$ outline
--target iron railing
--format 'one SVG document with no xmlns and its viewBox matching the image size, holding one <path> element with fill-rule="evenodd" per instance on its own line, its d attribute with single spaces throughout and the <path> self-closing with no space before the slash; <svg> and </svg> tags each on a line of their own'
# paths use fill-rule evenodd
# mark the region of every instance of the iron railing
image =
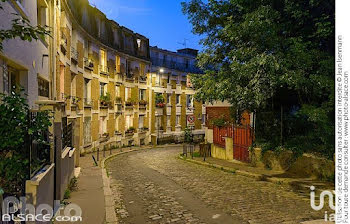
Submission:
<svg viewBox="0 0 350 224">
<path fill-rule="evenodd" d="M 27 138 L 26 144 L 29 150 L 28 149 L 29 155 L 29 175 L 30 179 L 36 175 L 43 167 L 50 164 L 51 163 L 50 156 L 50 134 L 48 128 L 47 130 L 36 133 L 32 135 L 28 135 Z M 31 112 L 33 111 L 29 112 L 29 117 L 30 127 L 34 125 L 38 125 L 35 123 L 40 122 L 40 120 L 39 116 L 41 115 L 37 112 Z"/>
<path fill-rule="evenodd" d="M 94 101 L 88 98 L 84 98 L 84 107 L 92 107 L 93 102 Z"/>
<path fill-rule="evenodd" d="M 63 150 L 67 147 L 72 147 L 73 145 L 73 124 L 71 123 L 68 124 L 67 117 L 63 117 L 65 118 L 62 118 L 62 150 Z"/>
<path fill-rule="evenodd" d="M 202 73 L 202 71 L 197 67 L 189 64 L 177 62 L 169 60 L 165 60 L 153 57 L 151 57 L 152 65 L 155 66 L 163 67 L 176 70 L 192 73 Z"/>
<path fill-rule="evenodd" d="M 108 74 L 109 70 L 107 66 L 99 65 L 99 69 L 100 73 L 104 74 Z"/>
<path fill-rule="evenodd" d="M 84 59 L 84 67 L 90 70 L 93 70 L 94 66 L 94 64 L 92 60 L 86 57 Z"/>
<path fill-rule="evenodd" d="M 71 61 L 76 64 L 78 63 L 79 52 L 73 47 L 71 47 Z"/>
</svg>

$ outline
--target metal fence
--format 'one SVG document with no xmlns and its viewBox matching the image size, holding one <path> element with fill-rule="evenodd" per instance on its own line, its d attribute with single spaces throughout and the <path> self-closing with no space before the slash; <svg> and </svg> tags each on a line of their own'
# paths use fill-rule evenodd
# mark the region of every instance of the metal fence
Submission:
<svg viewBox="0 0 350 224">
<path fill-rule="evenodd" d="M 248 125 L 244 126 L 240 125 L 231 125 L 233 126 L 220 127 L 214 126 L 213 129 L 213 143 L 218 146 L 224 148 L 226 147 L 225 137 L 229 137 L 233 139 L 233 153 L 234 159 L 246 162 L 250 161 L 249 160 L 249 148 L 253 144 L 254 138 L 254 129 Z"/>
<path fill-rule="evenodd" d="M 35 176 L 37 172 L 41 170 L 44 166 L 50 164 L 50 133 L 48 129 L 44 131 L 39 133 L 35 133 L 35 135 L 28 135 L 27 137 L 26 144 L 27 149 L 28 147 L 29 157 L 29 177 L 31 178 Z M 41 122 L 37 120 L 39 115 L 38 112 L 29 112 L 29 116 L 30 126 L 36 125 L 36 122 Z"/>
<path fill-rule="evenodd" d="M 63 117 L 62 120 L 62 150 L 63 150 L 67 147 L 72 147 L 73 145 L 73 125 L 72 123 L 68 123 L 67 118 L 68 117 Z"/>
<path fill-rule="evenodd" d="M 152 57 L 151 60 L 153 65 L 155 66 L 164 67 L 181 71 L 192 73 L 202 73 L 202 71 L 197 67 L 196 66 L 184 63 L 177 62 L 175 61 L 159 59 L 159 58 Z"/>
</svg>

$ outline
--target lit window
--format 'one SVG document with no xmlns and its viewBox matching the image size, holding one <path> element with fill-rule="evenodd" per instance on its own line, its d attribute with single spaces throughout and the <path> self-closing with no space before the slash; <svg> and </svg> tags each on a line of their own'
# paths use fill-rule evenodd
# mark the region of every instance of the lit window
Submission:
<svg viewBox="0 0 350 224">
<path fill-rule="evenodd" d="M 137 39 L 137 43 L 139 50 L 141 47 L 141 39 Z"/>
<path fill-rule="evenodd" d="M 130 87 L 126 87 L 125 90 L 125 101 L 128 101 L 131 97 L 131 88 Z"/>
<path fill-rule="evenodd" d="M 139 125 L 138 123 L 139 127 L 139 128 L 143 128 L 144 126 L 144 115 L 140 115 L 139 118 Z"/>
<path fill-rule="evenodd" d="M 181 119 L 180 115 L 177 115 L 176 118 L 176 126 L 179 126 L 180 124 L 180 119 Z"/>
<path fill-rule="evenodd" d="M 170 104 L 171 102 L 171 94 L 167 94 L 167 103 Z"/>
<path fill-rule="evenodd" d="M 188 108 L 192 108 L 193 106 L 193 97 L 194 96 L 190 95 L 185 96 L 187 97 L 187 106 Z"/>
<path fill-rule="evenodd" d="M 144 89 L 140 89 L 139 92 L 139 100 L 145 100 L 146 96 L 146 90 Z"/>
<path fill-rule="evenodd" d="M 120 86 L 118 85 L 116 85 L 115 89 L 116 97 L 120 97 Z"/>
<path fill-rule="evenodd" d="M 106 83 L 102 83 L 101 81 L 100 86 L 100 96 L 104 96 L 106 93 L 106 85 L 107 87 Z"/>
</svg>

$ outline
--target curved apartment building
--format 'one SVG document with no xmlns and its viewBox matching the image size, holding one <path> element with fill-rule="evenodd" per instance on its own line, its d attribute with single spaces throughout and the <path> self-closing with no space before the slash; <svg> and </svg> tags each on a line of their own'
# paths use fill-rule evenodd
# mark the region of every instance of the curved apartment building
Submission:
<svg viewBox="0 0 350 224">
<path fill-rule="evenodd" d="M 188 77 L 188 73 L 199 72 L 195 67 L 195 56 L 184 49 L 177 52 L 172 52 L 149 47 L 149 40 L 145 37 L 128 29 L 109 19 L 98 9 L 89 5 L 88 0 L 69 0 L 61 2 L 61 6 L 56 20 L 59 38 L 56 62 L 57 77 L 56 92 L 57 99 L 64 101 L 67 120 L 74 125 L 75 145 L 83 151 L 91 151 L 102 144 L 122 146 L 131 145 L 141 145 L 150 143 L 152 135 L 160 138 L 171 135 L 181 135 L 187 126 L 193 126 L 193 129 L 202 130 L 203 119 L 201 103 L 193 101 L 194 90 L 191 88 Z M 174 67 L 168 66 L 168 60 L 176 61 L 175 65 L 183 65 Z M 158 54 L 159 58 L 163 56 L 161 64 L 154 60 Z"/>
</svg>

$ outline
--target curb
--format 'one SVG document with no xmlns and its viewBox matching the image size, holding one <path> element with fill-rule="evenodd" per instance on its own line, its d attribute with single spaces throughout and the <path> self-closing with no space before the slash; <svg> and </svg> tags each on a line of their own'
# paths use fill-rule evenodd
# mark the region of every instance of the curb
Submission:
<svg viewBox="0 0 350 224">
<path fill-rule="evenodd" d="M 182 156 L 178 156 L 178 158 L 192 163 L 209 167 L 219 169 L 226 172 L 238 174 L 239 175 L 248 177 L 253 178 L 257 180 L 262 180 L 273 183 L 278 184 L 285 184 L 289 186 L 289 181 L 278 178 L 269 177 L 269 176 L 262 174 L 258 174 L 240 170 L 236 170 L 236 169 L 219 165 L 210 163 L 207 162 L 194 160 L 190 158 L 186 158 Z"/>
<path fill-rule="evenodd" d="M 108 160 L 112 159 L 117 156 L 120 155 L 136 151 L 144 150 L 149 148 L 144 147 L 146 148 L 141 148 L 133 149 L 126 151 L 116 153 L 107 157 L 102 160 L 100 165 L 101 167 L 102 173 L 103 187 L 105 202 L 105 223 L 110 224 L 118 224 L 118 221 L 114 206 L 114 200 L 110 197 L 112 196 L 112 192 L 110 184 L 110 177 L 108 176 L 105 164 Z"/>
</svg>

